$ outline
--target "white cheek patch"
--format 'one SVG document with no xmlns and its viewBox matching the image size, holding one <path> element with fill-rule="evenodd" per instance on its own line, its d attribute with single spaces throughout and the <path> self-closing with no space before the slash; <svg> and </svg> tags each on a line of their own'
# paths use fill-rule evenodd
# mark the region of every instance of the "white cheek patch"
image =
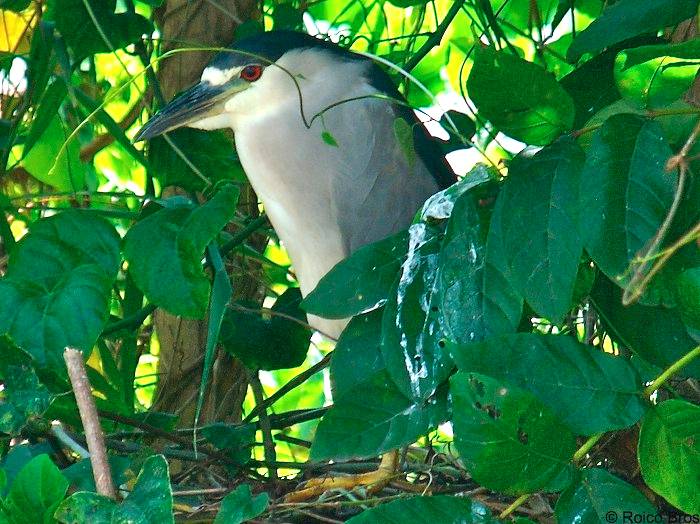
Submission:
<svg viewBox="0 0 700 524">
<path fill-rule="evenodd" d="M 200 80 L 214 86 L 219 86 L 224 84 L 229 81 L 232 77 L 240 72 L 241 67 L 237 67 L 223 70 L 213 67 L 206 67 L 203 71 Z"/>
</svg>

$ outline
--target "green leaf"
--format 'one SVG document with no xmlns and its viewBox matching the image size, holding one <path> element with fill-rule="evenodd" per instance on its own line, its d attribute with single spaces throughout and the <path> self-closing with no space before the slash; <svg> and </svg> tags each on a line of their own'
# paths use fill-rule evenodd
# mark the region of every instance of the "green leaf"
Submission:
<svg viewBox="0 0 700 524">
<path fill-rule="evenodd" d="M 677 302 L 681 317 L 686 326 L 691 328 L 700 330 L 700 267 L 694 267 L 681 272 L 676 279 Z"/>
<path fill-rule="evenodd" d="M 628 66 L 626 60 L 626 50 L 618 55 L 614 69 L 617 88 L 623 97 L 632 101 L 640 107 L 645 108 L 656 108 L 665 106 L 681 97 L 691 86 L 697 72 L 700 67 L 698 60 L 692 61 L 666 56 L 657 57 L 634 66 Z"/>
<path fill-rule="evenodd" d="M 14 480 L 7 496 L 3 502 L 3 510 L 13 524 L 36 524 L 37 521 L 50 522 L 54 511 L 65 495 L 69 486 L 68 482 L 57 467 L 45 453 L 34 458 L 23 467 Z"/>
<path fill-rule="evenodd" d="M 441 422 L 447 417 L 445 391 L 440 391 L 436 397 L 424 403 L 413 403 L 399 391 L 388 376 L 379 348 L 381 335 L 382 311 L 376 310 L 364 315 L 353 318 L 339 340 L 331 361 L 331 375 L 333 379 L 335 405 L 329 410 L 320 423 L 312 446 L 311 455 L 316 458 L 370 456 L 413 442 L 416 438 Z"/>
<path fill-rule="evenodd" d="M 579 343 L 569 336 L 521 333 L 490 338 L 479 344 L 447 345 L 461 372 L 476 372 L 501 380 L 504 384 L 526 389 L 550 409 L 577 435 L 587 435 L 624 428 L 632 425 L 644 414 L 645 406 L 641 394 L 643 388 L 640 378 L 627 360 L 604 353 L 592 347 Z"/>
<path fill-rule="evenodd" d="M 216 346 L 219 340 L 222 324 L 227 311 L 227 306 L 231 299 L 233 291 L 225 266 L 218 248 L 215 244 L 211 243 L 207 246 L 207 253 L 213 269 L 214 275 L 212 289 L 208 311 L 207 330 L 207 336 L 202 375 L 199 387 L 195 416 L 195 426 L 199 422 L 201 411 L 203 407 L 216 352 Z"/>
<path fill-rule="evenodd" d="M 92 264 L 77 267 L 66 274 L 62 279 L 47 287 L 29 281 L 6 278 L 0 281 L 0 333 L 6 333 L 21 347 L 33 356 L 41 366 L 50 367 L 60 374 L 65 370 L 62 355 L 67 346 L 89 351 L 108 320 L 110 291 L 113 279 L 109 278 L 99 266 Z"/>
<path fill-rule="evenodd" d="M 94 493 L 79 492 L 72 495 L 57 507 L 54 517 L 60 522 L 67 524 L 82 524 L 86 522 L 93 524 L 106 524 L 126 522 L 149 524 L 166 524 L 174 522 L 173 513 L 173 503 L 167 463 L 163 455 L 155 455 L 146 459 L 138 476 L 132 491 L 120 505 L 112 500 Z"/>
<path fill-rule="evenodd" d="M 239 193 L 237 186 L 227 185 L 203 205 L 193 209 L 182 204 L 161 209 L 141 220 L 129 230 L 125 238 L 124 253 L 129 265 L 129 272 L 137 286 L 143 291 L 148 300 L 175 315 L 191 318 L 203 318 L 208 305 L 211 286 L 203 271 L 201 262 L 206 247 L 234 215 Z M 168 278 L 163 278 L 163 268 L 168 268 Z"/>
<path fill-rule="evenodd" d="M 140 15 L 130 12 L 115 14 L 117 0 L 57 0 L 50 4 L 49 17 L 55 20 L 57 29 L 73 52 L 77 62 L 91 54 L 114 51 L 137 41 L 144 35 L 150 35 L 153 29 L 151 23 Z M 86 9 L 86 2 L 90 10 Z"/>
<path fill-rule="evenodd" d="M 68 144 L 66 152 L 57 158 L 56 153 L 67 139 L 72 131 L 64 126 L 62 119 L 54 113 L 54 116 L 36 143 L 22 161 L 24 168 L 38 180 L 52 186 L 58 190 L 72 192 L 84 189 L 85 181 L 85 164 L 80 161 L 79 154 L 80 146 L 76 140 L 71 140 Z"/>
<path fill-rule="evenodd" d="M 528 302 L 539 315 L 556 323 L 560 322 L 572 306 L 572 298 L 580 259 L 583 247 L 579 232 L 579 193 L 580 175 L 585 156 L 582 150 L 572 139 L 565 138 L 542 150 L 533 157 L 517 157 L 509 168 L 509 173 L 497 201 L 493 220 L 498 222 L 503 234 L 501 240 L 509 269 L 506 274 L 511 284 Z"/>
<path fill-rule="evenodd" d="M 581 224 L 585 247 L 598 267 L 611 279 L 622 278 L 621 286 L 630 278 L 626 273 L 629 264 L 643 249 L 647 243 L 656 233 L 664 219 L 673 199 L 675 188 L 674 176 L 665 172 L 665 164 L 672 152 L 665 140 L 658 124 L 635 115 L 621 114 L 610 117 L 594 135 L 581 178 L 581 205 L 587 214 L 586 223 Z"/>
<path fill-rule="evenodd" d="M 350 317 L 366 310 L 377 308 L 385 303 L 405 257 L 408 235 L 405 230 L 387 238 L 360 248 L 349 257 L 336 264 L 319 282 L 315 289 L 305 297 L 301 305 L 306 312 L 327 318 L 341 319 Z"/>
<path fill-rule="evenodd" d="M 558 522 L 575 522 L 581 524 L 608 524 L 612 522 L 623 522 L 623 516 L 627 514 L 655 516 L 657 512 L 653 505 L 634 487 L 600 468 L 589 468 L 581 471 L 578 480 L 560 495 L 555 508 L 555 513 Z"/>
<path fill-rule="evenodd" d="M 339 399 L 347 396 L 371 376 L 384 369 L 384 364 L 379 347 L 383 313 L 383 309 L 377 309 L 365 314 L 353 317 L 342 333 L 337 343 L 331 359 L 330 372 L 333 379 L 331 383 L 334 399 Z"/>
<path fill-rule="evenodd" d="M 244 172 L 229 138 L 223 131 L 204 131 L 188 128 L 182 128 L 168 132 L 168 137 L 189 161 L 185 163 L 182 158 L 172 146 L 162 137 L 157 137 L 149 142 L 149 161 L 162 185 L 175 185 L 193 191 L 201 190 L 204 186 L 204 181 L 193 171 L 191 166 L 195 166 L 198 171 L 203 174 L 213 183 L 224 180 L 235 182 L 242 182 L 246 180 Z"/>
<path fill-rule="evenodd" d="M 412 126 L 404 119 L 400 117 L 394 119 L 393 128 L 395 137 L 401 149 L 409 167 L 413 167 L 417 156 L 414 138 L 414 132 Z"/>
<path fill-rule="evenodd" d="M 251 452 L 251 448 L 254 444 L 255 428 L 249 425 L 241 426 L 232 426 L 222 422 L 208 425 L 201 428 L 200 432 L 202 436 L 216 448 L 223 451 L 233 459 L 238 464 L 242 465 L 246 463 L 250 460 Z"/>
<path fill-rule="evenodd" d="M 227 311 L 222 325 L 220 340 L 226 351 L 237 357 L 250 369 L 274 370 L 298 367 L 304 362 L 309 347 L 310 331 L 305 325 L 306 319 L 299 307 L 301 296 L 298 288 L 290 288 L 278 298 L 273 306 L 270 318 L 264 318 L 259 310 L 259 304 L 247 303 L 242 305 L 250 307 L 251 311 L 239 311 L 234 308 Z"/>
<path fill-rule="evenodd" d="M 262 513 L 266 509 L 269 502 L 269 497 L 267 493 L 261 493 L 253 497 L 250 488 L 249 484 L 242 484 L 224 498 L 221 503 L 221 508 L 214 521 L 214 524 L 239 524 L 254 518 Z"/>
<path fill-rule="evenodd" d="M 533 145 L 545 145 L 553 141 L 559 136 L 572 128 L 575 112 L 573 101 L 552 75 L 537 65 L 526 61 L 506 51 L 497 52 L 490 48 L 477 49 L 474 64 L 467 82 L 469 95 L 479 110 L 479 114 L 490 121 L 498 129 L 511 137 Z"/>
<path fill-rule="evenodd" d="M 625 307 L 621 304 L 622 291 L 606 278 L 598 278 L 593 289 L 592 302 L 601 319 L 606 330 L 613 340 L 632 351 L 650 363 L 662 368 L 666 368 L 698 344 L 690 337 L 682 321 L 678 310 L 657 306 L 645 306 L 638 304 Z M 696 360 L 688 364 L 682 373 L 700 378 L 700 361 Z"/>
<path fill-rule="evenodd" d="M 640 430 L 638 456 L 642 475 L 647 485 L 680 510 L 690 514 L 700 513 L 700 445 L 700 407 L 679 399 L 672 399 L 663 402 L 652 409 L 645 416 Z"/>
<path fill-rule="evenodd" d="M 568 50 L 567 57 L 570 61 L 575 61 L 585 53 L 597 53 L 611 45 L 645 33 L 653 32 L 694 16 L 697 12 L 697 0 L 647 0 L 641 4 L 638 0 L 620 0 L 613 5 L 609 5 L 603 12 L 601 16 L 596 19 L 583 31 L 579 33 Z"/>
<path fill-rule="evenodd" d="M 493 518 L 489 509 L 479 503 L 466 498 L 441 495 L 436 496 L 427 496 L 413 497 L 401 500 L 396 500 L 365 510 L 360 514 L 348 520 L 348 524 L 403 524 L 411 522 L 416 523 L 437 523 L 483 524 L 498 523 L 497 519 Z"/>
<path fill-rule="evenodd" d="M 335 459 L 340 460 L 373 456 L 413 442 L 419 437 L 445 420 L 447 414 L 445 388 L 438 390 L 432 398 L 420 403 L 409 400 L 394 386 L 386 372 L 379 371 L 369 377 L 355 388 L 348 390 L 344 396 L 336 400 L 334 404 L 324 416 L 317 429 L 311 450 L 311 460 Z"/>
<path fill-rule="evenodd" d="M 459 372 L 450 379 L 450 391 L 453 402 L 453 422 L 456 445 L 462 461 L 476 482 L 490 489 L 510 494 L 531 493 L 545 488 L 558 476 L 566 472 L 571 457 L 575 449 L 575 439 L 570 430 L 558 421 L 554 414 L 533 395 L 521 389 L 505 385 L 496 379 L 476 373 Z"/>
<path fill-rule="evenodd" d="M 0 431 L 13 435 L 18 435 L 20 431 L 30 419 L 41 417 L 48 408 L 53 397 L 48 390 L 40 381 L 33 367 L 31 357 L 13 344 L 7 337 L 3 336 L 0 340 L 0 374 L 3 380 L 4 388 L 4 402 L 0 403 Z"/>
<path fill-rule="evenodd" d="M 588 61 L 561 79 L 561 84 L 573 99 L 576 110 L 576 117 L 574 121 L 574 128 L 586 127 L 586 122 L 602 109 L 620 99 L 620 95 L 616 87 L 613 71 L 617 52 L 611 51 L 606 52 Z M 570 5 L 566 3 L 567 11 Z"/>
<path fill-rule="evenodd" d="M 334 136 L 329 132 L 324 130 L 321 134 L 322 139 L 326 144 L 334 147 L 338 147 L 338 144 Z"/>
<path fill-rule="evenodd" d="M 6 276 L 13 279 L 29 281 L 49 285 L 61 279 L 65 273 L 84 265 L 97 265 L 110 279 L 116 276 L 120 263 L 119 247 L 120 239 L 113 226 L 105 219 L 90 211 L 67 210 L 53 216 L 37 221 L 30 226 L 30 231 L 17 245 L 10 257 Z"/>
<path fill-rule="evenodd" d="M 695 39 L 684 42 L 670 44 L 650 45 L 637 47 L 624 50 L 620 53 L 624 59 L 623 70 L 646 62 L 658 57 L 669 57 L 696 60 L 700 59 L 700 40 Z"/>
</svg>

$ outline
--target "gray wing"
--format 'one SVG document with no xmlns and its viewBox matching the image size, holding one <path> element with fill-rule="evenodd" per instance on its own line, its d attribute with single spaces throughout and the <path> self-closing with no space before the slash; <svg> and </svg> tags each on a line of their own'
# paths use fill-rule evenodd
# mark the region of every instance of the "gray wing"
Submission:
<svg viewBox="0 0 700 524">
<path fill-rule="evenodd" d="M 408 121 L 386 100 L 375 97 L 338 106 L 339 111 L 329 112 L 326 125 L 337 138 L 339 151 L 343 158 L 342 169 L 333 177 L 330 193 L 343 237 L 350 253 L 365 244 L 381 239 L 408 226 L 416 212 L 428 197 L 441 189 L 434 175 L 428 169 L 418 151 L 410 130 L 412 126 L 422 124 Z M 352 129 L 345 125 L 349 122 L 356 123 Z"/>
</svg>

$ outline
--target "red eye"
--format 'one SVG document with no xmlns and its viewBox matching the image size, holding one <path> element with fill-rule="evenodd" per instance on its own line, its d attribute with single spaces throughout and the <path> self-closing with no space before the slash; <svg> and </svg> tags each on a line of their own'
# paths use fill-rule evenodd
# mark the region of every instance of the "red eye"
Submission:
<svg viewBox="0 0 700 524">
<path fill-rule="evenodd" d="M 261 77 L 264 68 L 260 65 L 248 65 L 241 70 L 240 74 L 240 78 L 241 78 L 249 82 L 253 82 L 257 80 Z"/>
</svg>

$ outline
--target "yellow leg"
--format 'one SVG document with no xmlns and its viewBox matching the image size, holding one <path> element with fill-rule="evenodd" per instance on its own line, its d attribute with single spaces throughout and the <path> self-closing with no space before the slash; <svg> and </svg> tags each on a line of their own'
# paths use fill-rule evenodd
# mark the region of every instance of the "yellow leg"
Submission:
<svg viewBox="0 0 700 524">
<path fill-rule="evenodd" d="M 369 493 L 380 491 L 391 481 L 395 474 L 398 464 L 399 453 L 397 449 L 382 456 L 380 464 L 377 470 L 368 473 L 335 477 L 315 478 L 307 481 L 302 489 L 289 493 L 285 498 L 285 502 L 299 502 L 311 499 L 319 496 L 327 491 L 336 489 L 351 490 L 357 487 L 366 487 Z"/>
</svg>

